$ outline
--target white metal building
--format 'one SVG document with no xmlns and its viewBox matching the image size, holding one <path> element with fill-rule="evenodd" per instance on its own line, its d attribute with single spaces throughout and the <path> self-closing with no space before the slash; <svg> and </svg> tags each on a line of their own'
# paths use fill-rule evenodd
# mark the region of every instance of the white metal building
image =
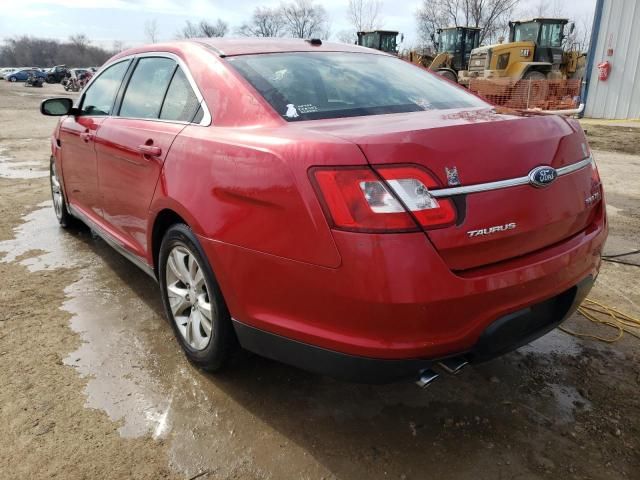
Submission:
<svg viewBox="0 0 640 480">
<path fill-rule="evenodd" d="M 609 119 L 640 119 L 640 0 L 598 0 L 597 2 L 587 68 L 586 81 L 586 117 Z M 600 80 L 598 65 L 609 61 L 610 70 L 607 81 Z"/>
</svg>

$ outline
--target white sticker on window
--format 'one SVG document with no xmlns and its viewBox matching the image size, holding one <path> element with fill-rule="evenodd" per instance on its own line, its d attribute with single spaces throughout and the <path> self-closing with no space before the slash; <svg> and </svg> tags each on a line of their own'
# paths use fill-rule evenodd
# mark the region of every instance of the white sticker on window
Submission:
<svg viewBox="0 0 640 480">
<path fill-rule="evenodd" d="M 294 104 L 288 104 L 287 106 L 287 110 L 285 114 L 286 118 L 295 118 L 299 117 L 299 115 Z"/>
<path fill-rule="evenodd" d="M 303 114 L 318 112 L 318 107 L 312 104 L 307 104 L 303 105 L 298 105 L 297 108 L 298 111 Z"/>
</svg>

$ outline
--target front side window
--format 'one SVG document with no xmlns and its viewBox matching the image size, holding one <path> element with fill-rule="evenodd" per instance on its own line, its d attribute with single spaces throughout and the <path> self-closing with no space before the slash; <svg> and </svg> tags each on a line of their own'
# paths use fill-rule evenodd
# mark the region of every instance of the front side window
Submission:
<svg viewBox="0 0 640 480">
<path fill-rule="evenodd" d="M 189 122 L 193 122 L 199 107 L 199 102 L 186 76 L 181 68 L 178 68 L 173 77 L 160 112 L 160 119 Z"/>
<path fill-rule="evenodd" d="M 227 58 L 228 62 L 248 81 L 286 121 L 295 121 L 446 109 L 488 106 L 482 100 L 434 75 L 395 57 L 384 55 L 353 53 L 288 53 L 249 55 Z"/>
<path fill-rule="evenodd" d="M 85 94 L 82 102 L 81 111 L 83 115 L 100 116 L 110 115 L 116 95 L 130 62 L 131 61 L 127 60 L 115 64 L 104 70 L 89 87 Z"/>
<path fill-rule="evenodd" d="M 125 92 L 120 109 L 119 116 L 133 118 L 158 119 L 164 97 L 177 64 L 171 59 L 163 57 L 146 57 L 139 60 L 131 77 Z"/>
</svg>

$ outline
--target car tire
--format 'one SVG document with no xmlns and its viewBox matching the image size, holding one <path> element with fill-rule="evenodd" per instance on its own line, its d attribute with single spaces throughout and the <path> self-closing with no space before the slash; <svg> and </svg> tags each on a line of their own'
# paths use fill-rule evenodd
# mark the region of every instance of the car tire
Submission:
<svg viewBox="0 0 640 480">
<path fill-rule="evenodd" d="M 70 214 L 67 206 L 62 185 L 60 178 L 57 174 L 55 163 L 52 157 L 50 164 L 50 182 L 53 205 L 56 217 L 61 227 L 67 228 L 76 226 L 81 222 Z"/>
<path fill-rule="evenodd" d="M 175 335 L 189 360 L 198 367 L 211 372 L 218 371 L 227 364 L 237 349 L 237 341 L 229 312 L 212 269 L 197 238 L 186 224 L 175 224 L 165 233 L 160 247 L 158 265 L 158 276 L 165 315 L 171 324 Z"/>
<path fill-rule="evenodd" d="M 9 77 L 9 81 L 12 82 L 16 82 L 17 80 L 18 79 L 14 76 L 10 76 L 12 77 Z"/>
</svg>

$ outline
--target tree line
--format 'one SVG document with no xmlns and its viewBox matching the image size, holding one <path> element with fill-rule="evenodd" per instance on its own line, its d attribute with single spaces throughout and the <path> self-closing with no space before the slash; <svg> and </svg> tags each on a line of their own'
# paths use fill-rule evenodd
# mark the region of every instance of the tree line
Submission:
<svg viewBox="0 0 640 480">
<path fill-rule="evenodd" d="M 66 65 L 70 67 L 85 67 L 102 65 L 114 52 L 91 44 L 88 38 L 84 35 L 72 35 L 68 41 L 63 41 L 25 36 L 7 39 L 0 49 L 0 66 L 29 67 L 46 67 L 58 65 Z"/>
</svg>

